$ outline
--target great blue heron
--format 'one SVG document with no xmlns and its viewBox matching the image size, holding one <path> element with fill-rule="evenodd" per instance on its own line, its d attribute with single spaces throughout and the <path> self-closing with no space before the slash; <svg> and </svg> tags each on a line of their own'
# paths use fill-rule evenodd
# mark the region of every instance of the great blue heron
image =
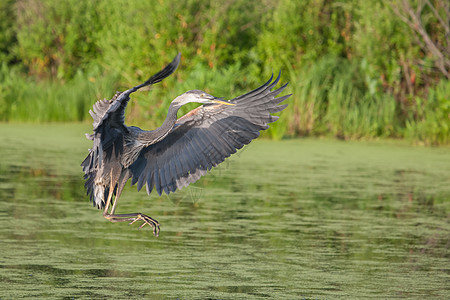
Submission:
<svg viewBox="0 0 450 300">
<path fill-rule="evenodd" d="M 287 105 L 278 105 L 291 95 L 275 98 L 287 84 L 271 92 L 281 76 L 272 82 L 273 76 L 262 86 L 248 93 L 227 101 L 213 96 L 199 90 L 191 90 L 175 98 L 170 104 L 167 116 L 161 127 L 151 131 L 145 131 L 137 127 L 124 125 L 124 111 L 132 93 L 143 87 L 160 82 L 175 71 L 180 61 L 179 53 L 170 64 L 143 83 L 123 92 L 117 92 L 111 100 L 100 100 L 95 103 L 90 113 L 93 119 L 93 134 L 86 134 L 87 138 L 93 141 L 93 146 L 88 155 L 81 165 L 85 174 L 87 193 L 94 205 L 103 210 L 104 217 L 112 222 L 128 221 L 132 224 L 137 221 L 144 221 L 140 228 L 147 224 L 153 228 L 154 235 L 158 236 L 160 230 L 158 221 L 141 213 L 115 214 L 117 203 L 126 182 L 131 178 L 132 185 L 137 184 L 138 192 L 145 184 L 148 195 L 154 188 L 160 196 L 163 191 L 167 194 L 195 182 L 202 176 L 259 135 L 259 131 L 267 129 L 268 123 L 276 121 L 278 117 L 270 114 L 282 111 Z M 195 102 L 204 104 L 188 113 L 177 120 L 177 112 L 181 106 L 191 102 Z M 115 198 L 112 204 L 113 194 Z"/>
</svg>

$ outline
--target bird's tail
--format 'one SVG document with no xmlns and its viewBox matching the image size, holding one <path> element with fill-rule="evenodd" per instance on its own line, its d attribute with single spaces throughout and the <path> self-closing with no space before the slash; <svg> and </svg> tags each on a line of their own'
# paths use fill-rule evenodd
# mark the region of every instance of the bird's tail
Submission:
<svg viewBox="0 0 450 300">
<path fill-rule="evenodd" d="M 97 207 L 98 209 L 102 209 L 105 205 L 105 187 L 101 185 L 96 185 L 94 186 L 93 201 L 93 205 Z"/>
<path fill-rule="evenodd" d="M 85 184 L 86 192 L 93 204 L 93 206 L 99 208 L 97 209 L 102 209 L 105 205 L 105 200 L 110 190 L 103 185 L 102 185 L 95 182 L 95 178 L 96 172 L 91 172 L 93 173 L 88 173 L 84 175 L 85 180 L 86 180 Z"/>
</svg>

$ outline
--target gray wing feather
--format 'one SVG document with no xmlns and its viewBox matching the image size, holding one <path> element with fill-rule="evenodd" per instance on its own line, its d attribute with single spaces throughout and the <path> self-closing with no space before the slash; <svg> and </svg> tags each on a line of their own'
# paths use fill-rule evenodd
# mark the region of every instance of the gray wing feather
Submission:
<svg viewBox="0 0 450 300">
<path fill-rule="evenodd" d="M 235 106 L 217 105 L 205 105 L 178 119 L 177 123 L 170 133 L 162 140 L 143 149 L 135 162 L 129 167 L 132 178 L 132 184 L 137 184 L 138 191 L 145 185 L 148 194 L 155 189 L 160 196 L 163 191 L 167 194 L 195 182 L 208 171 L 222 162 L 228 157 L 259 136 L 260 131 L 269 128 L 268 124 L 277 120 L 279 116 L 274 116 L 270 114 L 282 111 L 288 105 L 278 105 L 290 96 L 275 97 L 284 90 L 287 84 L 273 91 L 270 90 L 279 82 L 280 75 L 273 81 L 273 74 L 269 81 L 258 88 L 244 95 L 235 98 L 229 101 Z"/>
<path fill-rule="evenodd" d="M 101 100 L 94 104 L 93 111 L 89 111 L 94 120 L 94 132 L 104 122 L 108 122 L 111 127 L 120 127 L 124 126 L 124 115 L 125 109 L 130 98 L 129 99 L 130 94 L 145 86 L 152 85 L 161 81 L 175 71 L 179 64 L 181 55 L 179 52 L 174 60 L 159 72 L 150 77 L 147 81 L 128 90 L 121 93 L 117 93 L 111 100 Z"/>
</svg>

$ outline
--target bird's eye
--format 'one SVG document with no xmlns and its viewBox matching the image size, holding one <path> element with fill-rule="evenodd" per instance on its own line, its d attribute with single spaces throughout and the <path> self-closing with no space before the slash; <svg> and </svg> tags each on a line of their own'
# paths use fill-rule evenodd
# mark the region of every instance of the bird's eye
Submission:
<svg viewBox="0 0 450 300">
<path fill-rule="evenodd" d="M 201 98 L 205 98 L 206 96 L 205 92 L 204 94 L 203 92 L 200 96 Z"/>
</svg>

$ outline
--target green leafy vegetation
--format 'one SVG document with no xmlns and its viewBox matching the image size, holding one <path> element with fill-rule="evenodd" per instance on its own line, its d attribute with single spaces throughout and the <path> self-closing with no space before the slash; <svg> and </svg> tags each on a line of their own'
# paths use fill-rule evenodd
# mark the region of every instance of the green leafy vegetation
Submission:
<svg viewBox="0 0 450 300">
<path fill-rule="evenodd" d="M 215 95 L 230 98 L 257 87 L 272 74 L 282 70 L 282 82 L 291 82 L 286 92 L 294 95 L 286 102 L 291 105 L 281 113 L 282 117 L 264 135 L 276 139 L 295 136 L 331 136 L 344 139 L 405 138 L 424 144 L 448 144 L 450 140 L 450 77 L 448 3 L 442 0 L 426 1 L 357 1 L 353 0 L 331 1 L 322 0 L 206 1 L 191 0 L 171 1 L 37 0 L 21 1 L 7 0 L 0 3 L 0 121 L 39 122 L 89 120 L 88 108 L 98 99 L 111 97 L 117 90 L 123 90 L 140 83 L 167 63 L 180 51 L 183 56 L 181 66 L 175 75 L 149 91 L 136 93 L 127 112 L 129 121 L 149 129 L 159 125 L 165 117 L 167 106 L 173 98 L 189 89 L 203 89 Z"/>
</svg>

